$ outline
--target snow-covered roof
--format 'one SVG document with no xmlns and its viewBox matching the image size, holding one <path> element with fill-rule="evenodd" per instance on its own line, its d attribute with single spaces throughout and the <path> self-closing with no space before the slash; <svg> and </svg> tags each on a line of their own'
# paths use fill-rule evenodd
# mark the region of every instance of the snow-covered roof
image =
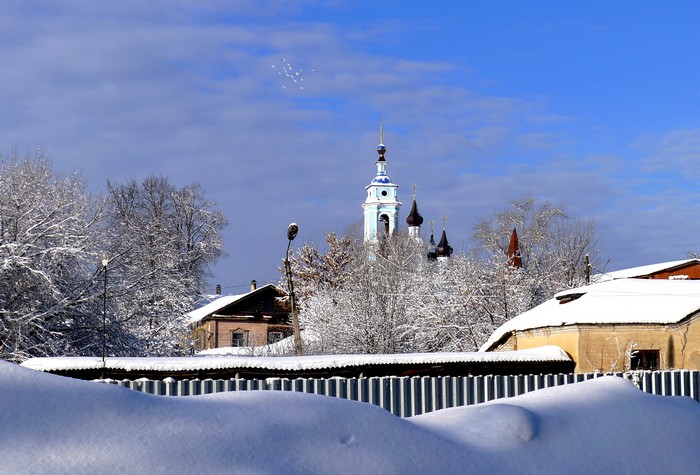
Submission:
<svg viewBox="0 0 700 475">
<path fill-rule="evenodd" d="M 365 355 L 328 355 L 293 357 L 257 357 L 235 356 L 169 357 L 141 358 L 133 357 L 106 357 L 105 367 L 113 370 L 132 371 L 177 372 L 238 369 L 256 369 L 282 371 L 324 370 L 371 365 L 422 364 L 509 362 L 528 362 L 571 361 L 569 357 L 561 348 L 554 346 L 547 346 L 534 349 L 506 352 L 479 353 L 475 352 L 451 353 L 428 353 Z M 21 364 L 25 367 L 41 371 L 72 371 L 98 369 L 102 368 L 102 359 L 98 357 L 42 357 L 29 359 Z"/>
<path fill-rule="evenodd" d="M 231 304 L 243 299 L 252 294 L 263 290 L 269 287 L 275 287 L 274 285 L 269 284 L 246 293 L 237 295 L 224 295 L 217 298 L 211 302 L 186 314 L 189 325 L 200 321 L 206 317 L 215 313 Z"/>
<path fill-rule="evenodd" d="M 695 263 L 700 263 L 700 260 L 694 259 L 687 259 L 685 260 L 673 261 L 647 265 L 620 270 L 596 275 L 593 279 L 596 282 L 601 282 L 609 280 L 645 276 L 655 273 L 669 270 L 686 264 Z"/>
<path fill-rule="evenodd" d="M 194 323 L 217 311 L 238 300 L 248 294 L 241 294 L 239 295 L 228 295 L 222 296 L 207 304 L 188 313 L 187 316 L 189 323 Z"/>
<path fill-rule="evenodd" d="M 602 282 L 561 292 L 551 299 L 538 306 L 511 319 L 496 330 L 480 350 L 485 351 L 507 334 L 512 332 L 545 327 L 554 327 L 577 324 L 669 324 L 678 322 L 700 310 L 700 281 L 691 280 L 639 279 L 616 279 Z M 565 303 L 567 295 L 575 299 Z"/>
</svg>

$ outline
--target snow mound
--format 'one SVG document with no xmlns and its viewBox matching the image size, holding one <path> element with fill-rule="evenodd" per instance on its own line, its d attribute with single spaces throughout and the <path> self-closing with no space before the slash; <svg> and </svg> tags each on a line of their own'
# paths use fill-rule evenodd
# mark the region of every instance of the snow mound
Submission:
<svg viewBox="0 0 700 475">
<path fill-rule="evenodd" d="M 422 473 L 460 474 L 479 473 L 688 473 L 700 463 L 700 405 L 689 398 L 647 395 L 623 379 L 609 377 L 540 390 L 519 397 L 472 406 L 448 409 L 403 420 L 373 405 L 318 395 L 265 391 L 235 392 L 186 397 L 153 396 L 110 385 L 97 384 L 34 371 L 6 362 L 0 362 L 0 463 L 3 473 L 140 474 L 180 473 L 391 474 Z"/>
<path fill-rule="evenodd" d="M 495 445 L 510 446 L 530 441 L 538 435 L 540 421 L 537 414 L 525 408 L 505 403 L 476 405 L 468 411 L 460 410 L 452 411 L 446 410 L 441 412 L 437 417 L 419 416 L 414 417 L 413 421 L 418 425 L 430 430 L 456 442 L 481 447 L 490 447 Z"/>
</svg>

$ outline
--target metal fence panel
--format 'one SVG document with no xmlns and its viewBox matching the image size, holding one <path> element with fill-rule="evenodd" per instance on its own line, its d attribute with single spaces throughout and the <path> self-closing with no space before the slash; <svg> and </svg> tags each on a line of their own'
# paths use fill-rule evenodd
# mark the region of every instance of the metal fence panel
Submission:
<svg viewBox="0 0 700 475">
<path fill-rule="evenodd" d="M 450 376 L 435 377 L 421 376 L 409 377 L 333 378 L 323 379 L 309 378 L 305 379 L 271 378 L 263 380 L 234 378 L 225 380 L 199 379 L 177 381 L 171 378 L 160 380 L 139 379 L 135 380 L 104 380 L 103 382 L 150 394 L 166 396 L 189 396 L 234 391 L 262 390 L 289 391 L 317 394 L 375 404 L 400 417 L 408 417 L 446 408 L 476 404 L 497 399 L 512 397 L 543 388 L 575 383 L 603 376 L 602 372 L 581 374 L 495 375 L 454 377 Z M 646 393 L 667 396 L 689 396 L 698 402 L 700 395 L 700 371 L 678 370 L 653 371 L 606 373 L 629 380 Z"/>
</svg>

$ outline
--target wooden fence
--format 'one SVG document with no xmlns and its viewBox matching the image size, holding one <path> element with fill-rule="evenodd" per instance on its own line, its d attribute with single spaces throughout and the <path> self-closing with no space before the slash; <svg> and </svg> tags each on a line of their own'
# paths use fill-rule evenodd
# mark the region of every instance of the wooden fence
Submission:
<svg viewBox="0 0 700 475">
<path fill-rule="evenodd" d="M 291 379 L 279 378 L 257 379 L 152 380 L 108 380 L 102 381 L 150 394 L 170 396 L 188 396 L 232 391 L 255 390 L 292 391 L 324 395 L 375 404 L 398 416 L 408 417 L 446 408 L 476 404 L 496 399 L 511 397 L 544 388 L 574 383 L 603 376 L 603 372 L 583 374 L 499 375 L 476 376 L 340 378 L 316 379 Z M 631 381 L 643 391 L 653 394 L 668 396 L 687 396 L 699 401 L 700 371 L 669 371 L 608 373 Z"/>
</svg>

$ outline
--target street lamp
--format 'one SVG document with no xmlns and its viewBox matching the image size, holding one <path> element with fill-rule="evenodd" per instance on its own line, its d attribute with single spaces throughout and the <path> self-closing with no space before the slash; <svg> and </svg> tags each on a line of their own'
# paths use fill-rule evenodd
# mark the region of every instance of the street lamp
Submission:
<svg viewBox="0 0 700 475">
<path fill-rule="evenodd" d="M 287 276 L 293 325 L 294 338 L 297 356 L 302 356 L 302 346 L 297 311 L 290 263 L 289 262 L 289 253 L 292 240 L 295 238 L 298 232 L 298 227 L 295 223 L 291 223 L 288 227 L 287 232 L 288 244 L 286 253 L 286 257 L 284 261 L 285 271 Z"/>
<path fill-rule="evenodd" d="M 104 282 L 103 295 L 103 309 L 102 342 L 102 378 L 104 378 L 104 372 L 106 365 L 105 361 L 106 347 L 106 316 L 107 294 L 107 267 L 109 260 L 107 253 L 102 253 L 101 263 L 103 267 Z"/>
</svg>

